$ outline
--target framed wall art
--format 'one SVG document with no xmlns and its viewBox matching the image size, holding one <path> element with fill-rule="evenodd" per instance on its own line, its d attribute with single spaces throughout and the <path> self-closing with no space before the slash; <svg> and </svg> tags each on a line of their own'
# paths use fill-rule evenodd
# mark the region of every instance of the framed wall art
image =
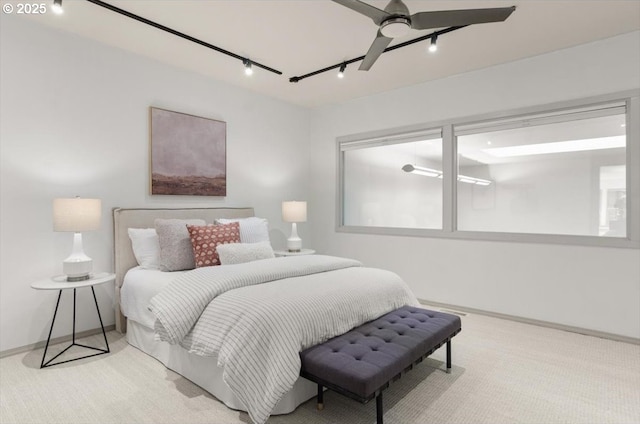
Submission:
<svg viewBox="0 0 640 424">
<path fill-rule="evenodd" d="M 226 196 L 226 122 L 150 107 L 150 189 L 152 195 Z"/>
</svg>

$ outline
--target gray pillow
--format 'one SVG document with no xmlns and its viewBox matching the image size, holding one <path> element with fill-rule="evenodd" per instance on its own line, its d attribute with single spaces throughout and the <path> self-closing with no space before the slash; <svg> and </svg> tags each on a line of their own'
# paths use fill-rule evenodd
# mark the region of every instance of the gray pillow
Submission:
<svg viewBox="0 0 640 424">
<path fill-rule="evenodd" d="M 165 271 L 174 271 L 191 269 L 195 269 L 195 263 L 192 246 L 186 225 L 205 225 L 205 221 L 201 219 L 155 219 L 154 224 L 158 237 L 160 248 L 160 270 Z"/>
</svg>

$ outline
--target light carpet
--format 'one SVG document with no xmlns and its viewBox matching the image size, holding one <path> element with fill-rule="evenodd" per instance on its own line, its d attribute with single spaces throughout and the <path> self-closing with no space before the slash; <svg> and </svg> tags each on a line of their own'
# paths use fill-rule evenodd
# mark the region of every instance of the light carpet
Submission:
<svg viewBox="0 0 640 424">
<path fill-rule="evenodd" d="M 462 332 L 452 340 L 453 368 L 450 374 L 444 372 L 444 347 L 392 385 L 384 394 L 386 424 L 463 423 L 520 424 L 574 423 L 595 424 L 640 423 L 640 346 L 474 314 L 462 316 Z M 112 353 L 39 370 L 43 349 L 0 359 L 0 423 L 199 423 L 216 424 L 249 423 L 248 414 L 229 409 L 201 388 L 166 368 L 159 362 L 127 344 L 122 335 L 111 331 L 108 335 Z M 375 402 L 363 405 L 332 392 L 326 392 L 324 411 L 317 411 L 313 398 L 291 414 L 270 417 L 269 424 L 326 424 L 331 423 L 370 424 L 375 422 Z M 99 346 L 102 335 L 83 339 L 82 343 Z"/>
</svg>

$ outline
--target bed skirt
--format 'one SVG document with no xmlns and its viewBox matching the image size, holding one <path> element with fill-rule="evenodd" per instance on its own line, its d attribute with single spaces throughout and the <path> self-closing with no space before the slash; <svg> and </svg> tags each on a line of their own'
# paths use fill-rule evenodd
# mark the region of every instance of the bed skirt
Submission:
<svg viewBox="0 0 640 424">
<path fill-rule="evenodd" d="M 186 378 L 210 393 L 228 407 L 235 410 L 246 411 L 244 406 L 223 381 L 222 377 L 223 369 L 217 366 L 217 356 L 205 357 L 189 353 L 182 347 L 154 340 L 154 330 L 128 319 L 126 337 L 129 344 L 160 361 L 168 368 Z M 315 384 L 305 379 L 300 377 L 292 389 L 284 395 L 273 410 L 271 415 L 277 415 L 291 413 L 301 404 L 317 395 L 317 388 Z"/>
</svg>

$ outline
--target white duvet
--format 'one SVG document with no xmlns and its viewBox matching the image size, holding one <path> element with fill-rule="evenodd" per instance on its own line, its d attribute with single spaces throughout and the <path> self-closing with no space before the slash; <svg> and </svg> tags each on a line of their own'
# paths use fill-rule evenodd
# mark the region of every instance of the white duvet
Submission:
<svg viewBox="0 0 640 424">
<path fill-rule="evenodd" d="M 362 267 L 358 261 L 318 255 L 268 259 L 237 265 L 200 268 L 182 275 L 151 300 L 150 308 L 157 318 L 155 329 L 160 339 L 173 343 L 178 343 L 190 352 L 201 355 L 218 354 L 218 366 L 222 367 L 224 381 L 245 405 L 254 423 L 264 423 L 281 396 L 292 388 L 300 372 L 300 351 L 329 339 L 404 305 L 419 305 L 406 284 L 395 274 L 384 270 Z"/>
</svg>

